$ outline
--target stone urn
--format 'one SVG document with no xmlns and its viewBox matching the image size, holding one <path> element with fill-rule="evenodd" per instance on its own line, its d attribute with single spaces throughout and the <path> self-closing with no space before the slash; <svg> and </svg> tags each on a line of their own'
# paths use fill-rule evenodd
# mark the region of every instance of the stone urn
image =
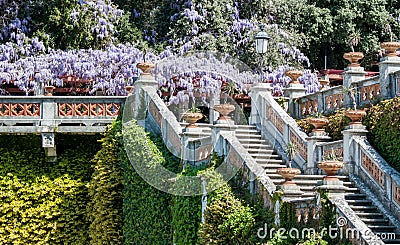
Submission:
<svg viewBox="0 0 400 245">
<path fill-rule="evenodd" d="M 143 75 L 150 75 L 150 71 L 155 68 L 155 64 L 147 62 L 143 62 L 145 63 L 139 63 L 137 64 L 137 68 L 138 68 L 143 71 Z"/>
<path fill-rule="evenodd" d="M 126 92 L 127 91 L 129 97 L 130 94 L 131 96 L 134 90 L 134 86 L 127 85 L 125 88 Z"/>
<path fill-rule="evenodd" d="M 387 57 L 397 57 L 396 50 L 400 48 L 400 42 L 384 42 L 380 44 L 381 48 L 388 52 Z"/>
<path fill-rule="evenodd" d="M 349 61 L 351 63 L 347 66 L 350 67 L 360 67 L 360 64 L 357 62 L 360 60 L 363 58 L 364 58 L 364 56 L 362 52 L 348 52 L 343 55 L 343 58 Z"/>
<path fill-rule="evenodd" d="M 329 120 L 326 118 L 310 118 L 309 121 L 314 127 L 315 128 L 311 131 L 314 132 L 325 132 L 324 128 L 323 130 L 323 126 L 324 126 L 329 123 Z"/>
<path fill-rule="evenodd" d="M 235 110 L 235 106 L 234 105 L 225 103 L 226 104 L 222 104 L 216 105 L 212 108 L 216 111 L 220 113 L 218 120 L 230 120 L 231 118 L 227 115 L 230 115 L 228 114 Z"/>
<path fill-rule="evenodd" d="M 52 94 L 55 88 L 54 86 L 48 85 L 44 87 L 44 88 L 46 92 L 45 96 L 46 95 L 47 96 L 51 96 L 54 94 Z"/>
<path fill-rule="evenodd" d="M 282 176 L 285 180 L 281 185 L 297 185 L 293 182 L 293 178 L 297 175 L 301 173 L 300 169 L 294 168 L 278 168 L 276 172 L 278 174 Z"/>
<path fill-rule="evenodd" d="M 362 119 L 366 114 L 367 113 L 363 110 L 358 110 L 358 109 L 356 110 L 347 110 L 345 113 L 345 115 L 351 119 L 353 121 L 349 124 L 362 124 Z"/>
<path fill-rule="evenodd" d="M 290 84 L 300 84 L 300 82 L 298 80 L 299 77 L 303 75 L 303 72 L 298 70 L 288 70 L 290 71 L 286 71 L 285 75 L 291 78 L 291 80 Z"/>
<path fill-rule="evenodd" d="M 344 164 L 342 161 L 334 160 L 328 160 L 318 163 L 317 167 L 322 170 L 327 174 L 324 178 L 325 180 L 334 181 L 339 181 L 339 180 L 336 175 L 335 177 L 336 172 L 340 169 L 343 168 Z"/>
<path fill-rule="evenodd" d="M 325 90 L 330 83 L 329 80 L 322 79 L 318 81 L 320 82 L 318 83 L 320 83 L 322 87 L 321 86 L 321 90 Z"/>
<path fill-rule="evenodd" d="M 195 123 L 202 118 L 203 118 L 203 115 L 201 113 L 193 112 L 187 112 L 183 113 L 182 117 L 185 121 L 189 123 L 190 124 L 185 127 L 189 128 L 196 128 L 198 127 Z"/>
</svg>

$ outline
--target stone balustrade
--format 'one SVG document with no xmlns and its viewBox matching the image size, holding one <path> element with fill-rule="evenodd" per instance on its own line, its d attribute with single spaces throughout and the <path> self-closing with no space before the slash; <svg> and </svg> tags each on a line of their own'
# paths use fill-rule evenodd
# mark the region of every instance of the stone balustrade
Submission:
<svg viewBox="0 0 400 245">
<path fill-rule="evenodd" d="M 355 137 L 351 147 L 354 149 L 353 167 L 353 171 L 350 172 L 350 175 L 360 180 L 373 194 L 369 195 L 384 205 L 385 209 L 390 211 L 389 217 L 393 216 L 400 220 L 400 173 L 391 167 L 368 142 L 365 138 L 359 137 Z M 400 223 L 393 217 L 392 222 L 400 228 Z"/>
</svg>

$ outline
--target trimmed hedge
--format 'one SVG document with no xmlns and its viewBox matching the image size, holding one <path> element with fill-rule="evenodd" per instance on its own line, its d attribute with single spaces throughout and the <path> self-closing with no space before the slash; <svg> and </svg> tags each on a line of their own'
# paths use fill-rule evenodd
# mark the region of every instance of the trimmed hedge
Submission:
<svg viewBox="0 0 400 245">
<path fill-rule="evenodd" d="M 101 139 L 102 144 L 102 148 L 98 151 L 93 160 L 94 164 L 93 168 L 94 170 L 90 183 L 88 184 L 90 201 L 87 207 L 87 210 L 90 223 L 89 230 L 90 244 L 123 244 L 123 236 L 122 229 L 123 223 L 122 210 L 123 196 L 122 191 L 123 187 L 122 176 L 122 171 L 119 158 L 121 145 L 119 137 L 121 129 L 121 121 L 115 121 L 108 129 L 103 139 Z"/>
</svg>

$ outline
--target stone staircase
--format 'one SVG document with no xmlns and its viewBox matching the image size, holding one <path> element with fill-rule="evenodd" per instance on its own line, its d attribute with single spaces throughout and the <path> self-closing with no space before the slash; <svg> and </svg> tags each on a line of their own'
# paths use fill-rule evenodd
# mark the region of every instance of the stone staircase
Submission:
<svg viewBox="0 0 400 245">
<path fill-rule="evenodd" d="M 396 232 L 396 228 L 372 202 L 367 195 L 361 193 L 360 189 L 355 186 L 355 183 L 350 180 L 348 176 L 338 176 L 346 188 L 345 199 L 349 205 L 366 225 L 376 234 L 385 235 L 388 239 L 381 239 L 387 244 L 400 244 L 400 236 L 399 234 L 394 237 L 388 237 Z M 235 131 L 235 135 L 241 143 L 255 160 L 259 164 L 265 169 L 266 173 L 275 185 L 279 185 L 284 180 L 276 171 L 278 168 L 287 167 L 284 161 L 271 144 L 263 138 L 255 126 L 244 126 L 240 125 Z M 301 197 L 311 197 L 315 196 L 315 188 L 322 179 L 324 175 L 298 175 L 292 180 L 301 188 L 299 189 L 305 193 Z"/>
</svg>

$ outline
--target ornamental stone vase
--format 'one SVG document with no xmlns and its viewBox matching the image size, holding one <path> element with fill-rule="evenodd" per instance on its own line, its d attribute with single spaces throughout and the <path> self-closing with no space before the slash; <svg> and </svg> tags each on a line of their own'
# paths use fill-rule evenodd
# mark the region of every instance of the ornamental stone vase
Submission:
<svg viewBox="0 0 400 245">
<path fill-rule="evenodd" d="M 201 113 L 187 112 L 185 114 L 184 112 L 182 116 L 185 121 L 189 123 L 190 124 L 185 127 L 189 128 L 196 128 L 199 126 L 195 124 L 195 123 L 202 118 L 203 118 L 203 115 Z"/>
<path fill-rule="evenodd" d="M 127 90 L 128 96 L 132 94 L 134 90 L 134 86 L 127 85 L 125 88 L 126 92 Z"/>
<path fill-rule="evenodd" d="M 364 56 L 362 52 L 348 52 L 343 55 L 343 58 L 349 61 L 351 63 L 347 66 L 350 67 L 360 67 L 360 64 L 357 62 L 360 60 L 363 58 L 364 58 Z"/>
<path fill-rule="evenodd" d="M 325 180 L 334 181 L 339 181 L 339 179 L 335 175 L 338 170 L 342 168 L 343 168 L 344 164 L 342 161 L 332 160 L 328 160 L 326 161 L 325 161 L 318 163 L 317 167 L 320 169 L 321 169 L 327 174 L 324 178 Z"/>
<path fill-rule="evenodd" d="M 276 172 L 278 174 L 282 176 L 285 180 L 281 185 L 297 185 L 293 182 L 293 178 L 297 175 L 301 173 L 301 172 L 299 169 L 295 168 L 278 168 Z"/>
<path fill-rule="evenodd" d="M 397 57 L 396 50 L 400 48 L 400 42 L 384 42 L 380 44 L 381 48 L 388 52 L 387 57 Z"/>
<path fill-rule="evenodd" d="M 298 70 L 288 70 L 290 71 L 286 71 L 285 75 L 291 78 L 291 80 L 290 84 L 300 84 L 300 82 L 298 80 L 299 77 L 303 75 L 303 72 Z"/>
<path fill-rule="evenodd" d="M 326 118 L 310 118 L 309 121 L 314 127 L 315 128 L 311 131 L 314 132 L 325 132 L 325 129 L 323 129 L 323 125 L 324 126 L 329 123 L 329 120 Z"/>
<path fill-rule="evenodd" d="M 155 64 L 147 62 L 143 62 L 145 63 L 139 63 L 137 64 L 137 68 L 141 69 L 143 71 L 143 75 L 150 75 L 150 71 L 155 68 Z"/>
<path fill-rule="evenodd" d="M 366 114 L 367 113 L 363 110 L 356 109 L 358 110 L 347 110 L 345 113 L 345 115 L 351 119 L 353 121 L 349 124 L 362 124 L 362 119 Z"/>
<path fill-rule="evenodd" d="M 46 92 L 46 96 L 50 96 L 54 95 L 52 94 L 55 88 L 54 86 L 48 85 L 49 86 L 45 86 L 44 88 Z"/>
<path fill-rule="evenodd" d="M 320 83 L 322 87 L 321 86 L 321 90 L 325 90 L 327 87 L 328 86 L 329 86 L 330 81 L 328 80 L 322 79 L 318 81 L 320 82 L 318 83 Z"/>
<path fill-rule="evenodd" d="M 216 111 L 220 113 L 218 120 L 229 120 L 231 119 L 229 115 L 228 117 L 229 113 L 230 113 L 235 110 L 235 106 L 234 105 L 225 103 L 226 104 L 222 104 L 216 105 L 212 108 Z"/>
</svg>

